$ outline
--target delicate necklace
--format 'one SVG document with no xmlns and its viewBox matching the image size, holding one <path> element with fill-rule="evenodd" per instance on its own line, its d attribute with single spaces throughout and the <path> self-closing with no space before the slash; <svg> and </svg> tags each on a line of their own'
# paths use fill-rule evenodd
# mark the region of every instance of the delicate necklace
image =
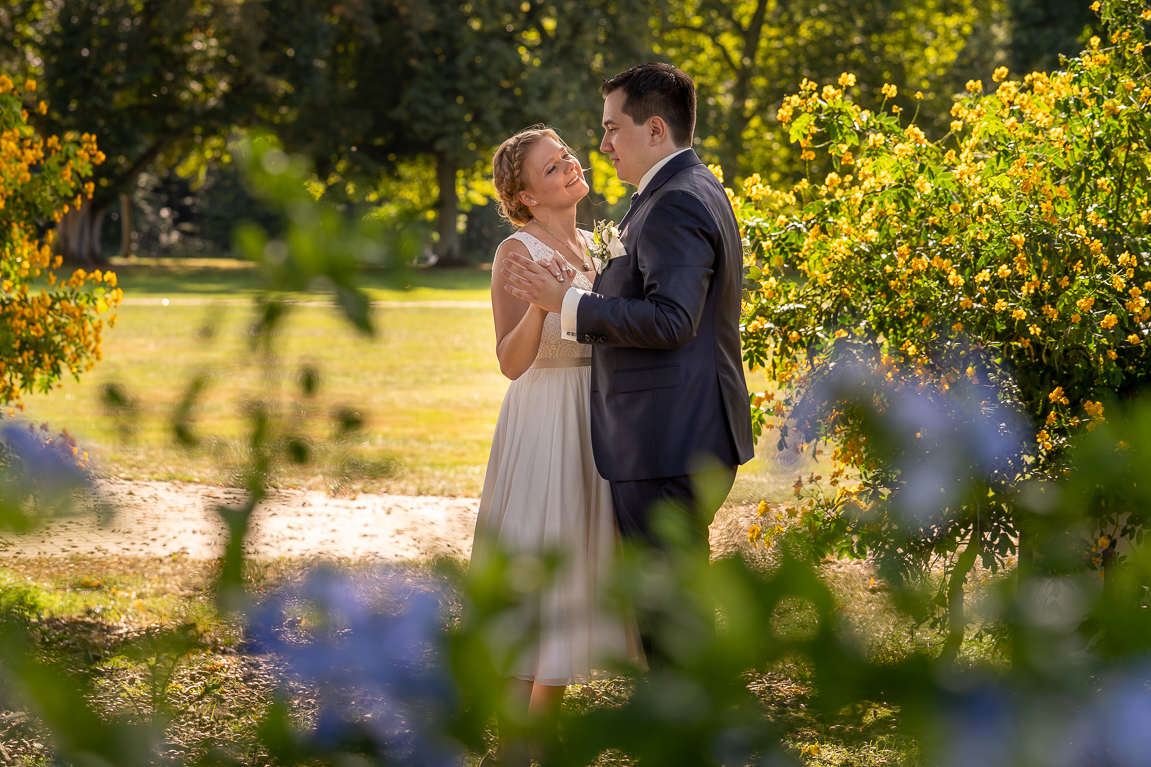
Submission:
<svg viewBox="0 0 1151 767">
<path fill-rule="evenodd" d="M 562 240 L 549 229 L 540 222 L 538 218 L 533 217 L 533 221 L 542 229 L 551 236 L 558 242 L 575 255 L 577 255 L 577 258 L 581 263 L 585 272 L 590 271 L 591 267 L 590 263 L 580 257 Z"/>
</svg>

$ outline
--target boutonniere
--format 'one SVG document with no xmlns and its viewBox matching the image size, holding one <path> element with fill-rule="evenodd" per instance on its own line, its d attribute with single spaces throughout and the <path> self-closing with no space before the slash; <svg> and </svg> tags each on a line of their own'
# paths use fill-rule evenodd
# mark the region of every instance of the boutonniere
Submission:
<svg viewBox="0 0 1151 767">
<path fill-rule="evenodd" d="M 601 263 L 605 264 L 616 258 L 627 255 L 620 237 L 619 231 L 614 223 L 606 219 L 595 223 L 593 230 L 593 241 L 588 249 L 589 254 Z"/>
</svg>

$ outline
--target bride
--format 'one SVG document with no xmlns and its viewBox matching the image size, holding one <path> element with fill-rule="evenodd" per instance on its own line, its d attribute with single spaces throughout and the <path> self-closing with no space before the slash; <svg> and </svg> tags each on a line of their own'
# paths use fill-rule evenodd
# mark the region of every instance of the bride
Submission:
<svg viewBox="0 0 1151 767">
<path fill-rule="evenodd" d="M 576 205 L 589 191 L 578 159 L 553 130 L 536 126 L 517 133 L 500 146 L 492 162 L 501 215 L 520 228 L 499 246 L 493 266 L 491 292 L 500 369 L 512 381 L 499 414 L 480 504 L 472 556 L 472 567 L 500 551 L 512 557 L 544 558 L 558 553 L 559 567 L 525 603 L 530 619 L 522 621 L 524 636 L 502 638 L 519 649 L 506 670 L 524 713 L 534 718 L 555 715 L 567 685 L 580 684 L 609 675 L 609 665 L 624 661 L 643 666 L 642 651 L 633 621 L 625 621 L 601 610 L 600 599 L 612 566 L 618 535 L 609 485 L 597 472 L 591 449 L 589 403 L 591 348 L 560 338 L 560 318 L 509 294 L 499 270 L 512 251 L 544 263 L 558 280 L 590 291 L 601 264 L 588 255 L 591 234 L 576 229 Z M 485 757 L 484 764 L 527 765 L 525 749 L 502 738 L 498 751 Z"/>
</svg>

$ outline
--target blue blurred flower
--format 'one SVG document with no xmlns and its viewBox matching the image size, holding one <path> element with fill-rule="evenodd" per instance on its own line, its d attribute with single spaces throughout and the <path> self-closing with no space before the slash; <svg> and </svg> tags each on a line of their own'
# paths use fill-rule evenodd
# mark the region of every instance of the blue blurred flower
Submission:
<svg viewBox="0 0 1151 767">
<path fill-rule="evenodd" d="M 281 657 L 291 678 L 317 689 L 322 706 L 313 729 L 305 734 L 300 745 L 314 753 L 329 754 L 350 751 L 365 753 L 386 764 L 434 767 L 459 764 L 461 750 L 444 731 L 458 705 L 452 681 L 442 661 L 441 639 L 444 635 L 443 595 L 438 585 L 386 568 L 370 574 L 342 575 L 326 569 L 313 574 L 302 585 L 286 590 L 251 613 L 251 634 L 259 648 Z"/>
</svg>

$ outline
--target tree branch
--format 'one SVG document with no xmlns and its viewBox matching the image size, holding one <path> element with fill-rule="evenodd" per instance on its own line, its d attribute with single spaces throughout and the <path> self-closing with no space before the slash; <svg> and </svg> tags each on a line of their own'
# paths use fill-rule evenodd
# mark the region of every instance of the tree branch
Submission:
<svg viewBox="0 0 1151 767">
<path fill-rule="evenodd" d="M 757 54 L 763 27 L 765 22 L 769 0 L 758 0 L 755 12 L 747 28 L 743 29 L 744 45 L 743 58 L 752 62 L 751 66 L 754 66 L 755 59 Z M 738 23 L 733 18 L 733 22 L 739 27 Z"/>
<path fill-rule="evenodd" d="M 178 140 L 187 132 L 185 128 L 163 135 L 147 149 L 134 164 L 105 188 L 109 194 L 118 194 L 119 190 L 131 182 L 152 162 L 166 149 Z M 97 208 L 103 208 L 106 204 L 105 195 L 101 194 Z"/>
<path fill-rule="evenodd" d="M 720 41 L 717 35 L 701 27 L 697 27 L 683 24 L 673 24 L 672 29 L 700 34 L 708 38 L 720 51 L 724 59 L 733 72 L 737 74 L 740 72 L 741 68 L 732 58 L 729 52 L 726 48 Z"/>
</svg>

